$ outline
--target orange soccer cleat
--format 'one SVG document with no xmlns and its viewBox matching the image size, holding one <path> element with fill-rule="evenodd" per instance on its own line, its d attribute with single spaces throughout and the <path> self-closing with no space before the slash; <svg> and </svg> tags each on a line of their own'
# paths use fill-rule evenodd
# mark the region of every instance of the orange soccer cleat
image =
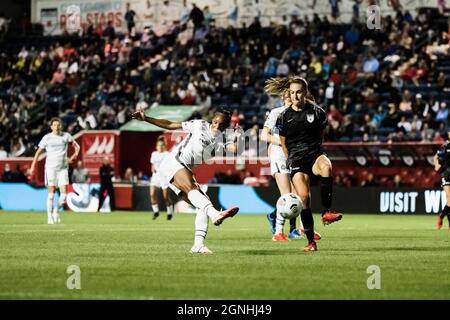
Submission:
<svg viewBox="0 0 450 320">
<path fill-rule="evenodd" d="M 308 245 L 304 247 L 303 251 L 306 252 L 311 252 L 319 250 L 317 249 L 317 245 L 315 241 L 312 242 L 308 244 Z"/>
<path fill-rule="evenodd" d="M 331 210 L 325 210 L 322 214 L 322 215 L 321 219 L 324 225 L 327 225 L 340 220 L 342 219 L 342 214 L 336 212 Z"/>
<path fill-rule="evenodd" d="M 275 234 L 272 238 L 273 241 L 288 241 L 288 239 L 286 235 L 282 232 L 281 233 Z"/>
</svg>

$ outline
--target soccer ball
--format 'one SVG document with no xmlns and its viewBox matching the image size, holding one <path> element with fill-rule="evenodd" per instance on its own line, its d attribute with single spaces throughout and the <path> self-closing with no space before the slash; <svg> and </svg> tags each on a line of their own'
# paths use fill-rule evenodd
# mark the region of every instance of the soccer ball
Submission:
<svg viewBox="0 0 450 320">
<path fill-rule="evenodd" d="M 298 217 L 300 213 L 303 208 L 303 204 L 298 196 L 292 193 L 287 193 L 289 194 L 282 195 L 278 200 L 276 206 L 278 211 L 282 217 L 286 219 L 290 219 Z"/>
</svg>

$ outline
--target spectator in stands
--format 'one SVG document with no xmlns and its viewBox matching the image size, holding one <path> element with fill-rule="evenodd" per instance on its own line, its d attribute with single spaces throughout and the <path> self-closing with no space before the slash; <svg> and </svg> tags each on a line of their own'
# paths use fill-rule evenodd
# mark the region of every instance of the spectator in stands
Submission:
<svg viewBox="0 0 450 320">
<path fill-rule="evenodd" d="M 130 9 L 130 3 L 126 3 L 126 12 L 124 17 L 127 24 L 127 29 L 130 34 L 134 31 L 135 23 L 136 12 L 134 10 Z"/>
<path fill-rule="evenodd" d="M 378 60 L 373 54 L 370 50 L 366 58 L 363 65 L 363 69 L 364 73 L 374 73 L 378 71 L 379 65 L 380 65 Z"/>
<path fill-rule="evenodd" d="M 393 187 L 398 188 L 406 187 L 408 185 L 404 183 L 403 183 L 401 179 L 401 176 L 398 174 L 397 173 L 394 177 L 393 182 Z"/>
<path fill-rule="evenodd" d="M 28 182 L 28 178 L 27 177 L 23 171 L 20 164 L 18 163 L 17 162 L 16 167 L 15 171 L 12 174 L 13 178 L 12 176 L 13 181 L 12 182 L 22 183 L 26 183 Z"/>
<path fill-rule="evenodd" d="M 125 183 L 129 183 L 133 184 L 137 183 L 137 177 L 138 176 L 134 175 L 132 168 L 130 168 L 130 167 L 126 169 L 123 180 L 121 180 Z"/>
<path fill-rule="evenodd" d="M 437 112 L 436 117 L 436 121 L 439 123 L 444 123 L 446 127 L 448 125 L 449 111 L 447 108 L 447 104 L 445 102 L 441 102 L 439 111 Z"/>
<path fill-rule="evenodd" d="M 366 179 L 361 182 L 361 186 L 366 187 L 375 187 L 379 185 L 376 181 L 373 173 L 369 172 L 367 175 Z"/>
<path fill-rule="evenodd" d="M 73 170 L 71 178 L 73 184 L 74 183 L 90 183 L 90 179 L 88 170 L 82 166 L 84 165 L 80 159 L 78 162 L 77 160 L 77 165 L 75 169 Z"/>
<path fill-rule="evenodd" d="M 2 176 L 2 182 L 14 182 L 14 177 L 12 171 L 11 171 L 9 163 L 6 163 L 4 167 L 4 170 Z"/>
<path fill-rule="evenodd" d="M 194 25 L 193 33 L 192 37 L 195 38 L 195 35 L 198 30 L 202 27 L 203 27 L 204 21 L 205 19 L 203 11 L 199 8 L 197 6 L 195 3 L 192 3 L 193 8 L 192 9 L 189 17 L 192 21 Z"/>
<path fill-rule="evenodd" d="M 0 145 L 0 160 L 4 160 L 4 159 L 8 158 L 8 154 L 5 149 L 3 145 Z"/>
</svg>

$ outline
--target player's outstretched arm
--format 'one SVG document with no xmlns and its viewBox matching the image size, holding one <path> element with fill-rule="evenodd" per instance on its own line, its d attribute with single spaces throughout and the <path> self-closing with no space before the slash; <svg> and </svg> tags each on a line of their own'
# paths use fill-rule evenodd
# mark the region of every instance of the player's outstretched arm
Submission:
<svg viewBox="0 0 450 320">
<path fill-rule="evenodd" d="M 146 116 L 143 110 L 144 109 L 139 109 L 139 110 L 131 114 L 132 118 L 137 120 L 144 121 L 157 126 L 165 129 L 172 130 L 181 129 L 183 125 L 179 122 L 174 122 L 164 119 L 159 119 Z"/>
<path fill-rule="evenodd" d="M 70 158 L 69 159 L 69 163 L 72 163 L 78 156 L 80 149 L 80 147 L 78 143 L 74 140 L 72 143 L 72 145 L 74 148 L 74 152 Z"/>
<path fill-rule="evenodd" d="M 36 164 L 38 159 L 40 155 L 44 150 L 45 149 L 39 148 L 38 148 L 33 159 L 33 161 L 30 168 L 30 175 L 33 176 L 34 174 Z"/>
<path fill-rule="evenodd" d="M 439 158 L 437 154 L 433 157 L 434 167 L 435 171 L 439 171 L 441 168 L 441 166 L 439 162 Z"/>
</svg>

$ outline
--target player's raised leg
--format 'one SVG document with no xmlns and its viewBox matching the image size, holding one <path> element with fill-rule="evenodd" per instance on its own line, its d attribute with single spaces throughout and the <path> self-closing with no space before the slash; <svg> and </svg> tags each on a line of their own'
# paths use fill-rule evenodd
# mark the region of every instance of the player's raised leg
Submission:
<svg viewBox="0 0 450 320">
<path fill-rule="evenodd" d="M 184 168 L 178 170 L 175 174 L 173 178 L 173 185 L 179 189 L 187 195 L 187 197 L 194 207 L 204 211 L 212 221 L 214 225 L 219 225 L 226 219 L 232 217 L 237 213 L 239 209 L 235 207 L 222 211 L 216 210 L 210 200 L 200 189 L 194 178 L 192 171 Z"/>
<path fill-rule="evenodd" d="M 342 219 L 342 214 L 336 212 L 331 209 L 333 193 L 333 187 L 332 166 L 331 162 L 326 156 L 322 154 L 316 160 L 312 168 L 313 174 L 319 177 L 321 184 L 321 196 L 323 208 L 321 220 L 326 225 L 338 221 Z"/>
</svg>

